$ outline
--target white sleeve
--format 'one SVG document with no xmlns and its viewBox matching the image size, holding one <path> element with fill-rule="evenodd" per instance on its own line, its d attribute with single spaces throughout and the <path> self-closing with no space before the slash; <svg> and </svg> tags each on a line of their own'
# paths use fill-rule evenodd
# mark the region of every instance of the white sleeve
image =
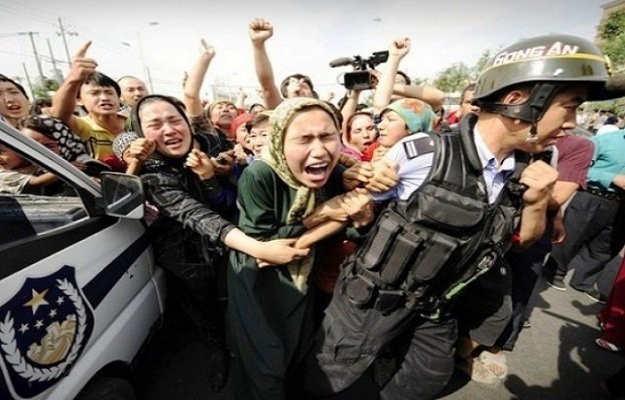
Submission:
<svg viewBox="0 0 625 400">
<path fill-rule="evenodd" d="M 402 161 L 402 157 L 405 161 L 405 156 L 403 156 L 404 151 L 401 151 L 401 146 L 397 146 L 400 144 L 396 142 L 386 153 L 383 158 L 384 160 L 393 162 L 397 164 L 401 169 Z M 396 187 L 386 192 L 378 193 L 372 193 L 372 196 L 375 202 L 380 202 L 398 197 Z M 399 168 L 398 173 L 399 175 Z"/>
<path fill-rule="evenodd" d="M 21 193 L 33 175 L 31 174 L 24 174 L 16 171 L 6 170 L 0 170 L 0 192 L 5 193 L 13 194 L 17 194 Z"/>
</svg>

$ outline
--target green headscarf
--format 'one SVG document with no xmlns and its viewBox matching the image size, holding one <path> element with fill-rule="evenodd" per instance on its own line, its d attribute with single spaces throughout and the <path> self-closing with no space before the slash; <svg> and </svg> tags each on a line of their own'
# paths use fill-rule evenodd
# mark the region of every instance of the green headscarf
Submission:
<svg viewBox="0 0 625 400">
<path fill-rule="evenodd" d="M 316 196 L 315 189 L 310 188 L 297 181 L 288 167 L 284 150 L 284 141 L 287 129 L 296 113 L 314 107 L 323 109 L 331 116 L 338 131 L 340 131 L 340 126 L 332 108 L 322 101 L 312 98 L 300 98 L 285 99 L 272 113 L 270 119 L 270 129 L 266 145 L 261 155 L 261 160 L 267 163 L 281 179 L 290 187 L 296 190 L 296 196 L 288 212 L 286 222 L 290 224 L 299 223 L 314 211 L 316 204 Z M 299 291 L 305 291 L 307 278 L 311 271 L 314 258 L 313 250 L 302 260 L 288 264 L 290 275 Z"/>
</svg>

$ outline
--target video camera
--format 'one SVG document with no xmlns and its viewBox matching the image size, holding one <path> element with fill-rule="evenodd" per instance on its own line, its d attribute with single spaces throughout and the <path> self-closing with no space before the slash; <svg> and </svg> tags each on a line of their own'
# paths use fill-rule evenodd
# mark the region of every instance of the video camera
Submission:
<svg viewBox="0 0 625 400">
<path fill-rule="evenodd" d="M 387 61 L 389 55 L 388 51 L 373 52 L 370 58 L 364 59 L 358 55 L 351 57 L 344 57 L 333 60 L 329 63 L 330 67 L 334 68 L 342 66 L 351 65 L 357 70 L 355 71 L 345 73 L 343 85 L 349 90 L 365 90 L 373 88 L 373 75 L 367 69 L 367 67 L 374 69 L 376 65 L 378 65 Z"/>
</svg>

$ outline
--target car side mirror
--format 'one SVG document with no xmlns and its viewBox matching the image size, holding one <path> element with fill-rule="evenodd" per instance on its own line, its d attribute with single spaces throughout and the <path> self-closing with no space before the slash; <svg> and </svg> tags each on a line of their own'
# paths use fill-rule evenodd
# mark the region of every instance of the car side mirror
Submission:
<svg viewBox="0 0 625 400">
<path fill-rule="evenodd" d="M 122 173 L 105 171 L 100 174 L 101 184 L 105 213 L 110 216 L 133 219 L 139 219 L 144 217 L 144 193 L 140 178 L 136 176 Z"/>
</svg>

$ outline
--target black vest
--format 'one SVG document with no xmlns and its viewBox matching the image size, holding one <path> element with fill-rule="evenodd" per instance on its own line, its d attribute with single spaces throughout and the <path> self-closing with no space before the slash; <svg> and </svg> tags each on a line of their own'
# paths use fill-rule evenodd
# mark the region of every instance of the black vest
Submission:
<svg viewBox="0 0 625 400">
<path fill-rule="evenodd" d="M 459 132 L 432 134 L 430 138 L 418 139 L 430 143 L 417 145 L 421 151 L 434 151 L 432 169 L 424 182 L 406 201 L 394 200 L 382 211 L 364 244 L 352 258 L 346 261 L 346 280 L 342 290 L 352 303 L 365 308 L 373 307 L 386 314 L 400 307 L 410 308 L 429 318 L 436 319 L 449 301 L 469 283 L 492 267 L 500 260 L 507 249 L 520 213 L 522 188 L 517 182 L 523 168 L 527 165 L 528 155 L 520 152 L 515 153 L 516 164 L 515 169 L 494 204 L 489 204 L 482 174 L 482 167 L 473 139 L 473 128 L 477 118 L 472 116 L 463 119 Z"/>
</svg>

